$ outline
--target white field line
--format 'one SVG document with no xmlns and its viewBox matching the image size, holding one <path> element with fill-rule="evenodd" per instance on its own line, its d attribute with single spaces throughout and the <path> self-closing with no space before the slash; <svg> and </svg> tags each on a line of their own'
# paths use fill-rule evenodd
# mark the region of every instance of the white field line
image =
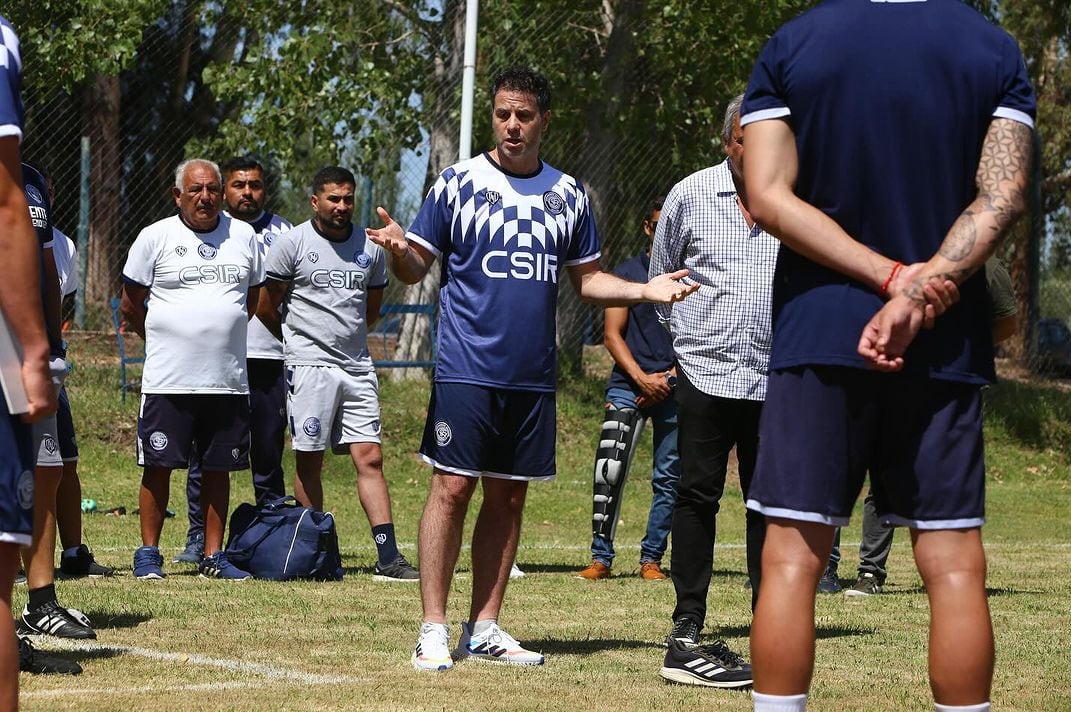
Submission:
<svg viewBox="0 0 1071 712">
<path fill-rule="evenodd" d="M 109 645 L 85 641 L 73 641 L 62 639 L 49 639 L 46 646 L 42 644 L 42 649 L 55 649 L 115 652 L 125 655 L 131 655 L 157 661 L 208 666 L 232 672 L 255 675 L 262 678 L 313 685 L 347 684 L 352 685 L 366 683 L 365 679 L 339 675 L 329 675 L 313 673 L 245 661 L 211 657 L 193 653 L 174 653 L 133 646 Z M 44 643 L 43 637 L 38 639 Z"/>
<path fill-rule="evenodd" d="M 234 681 L 225 682 L 163 686 L 142 686 L 102 688 L 64 688 L 30 691 L 20 691 L 20 699 L 37 698 L 53 698 L 73 696 L 97 696 L 131 694 L 150 694 L 196 692 L 212 692 L 257 687 L 262 689 L 264 682 L 247 682 Z"/>
</svg>

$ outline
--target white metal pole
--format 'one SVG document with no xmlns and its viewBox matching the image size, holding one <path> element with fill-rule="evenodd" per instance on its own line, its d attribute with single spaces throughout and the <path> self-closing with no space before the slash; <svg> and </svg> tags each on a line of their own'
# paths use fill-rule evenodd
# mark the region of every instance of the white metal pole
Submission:
<svg viewBox="0 0 1071 712">
<path fill-rule="evenodd" d="M 474 86 L 475 82 L 476 48 L 479 0 L 466 0 L 466 20 L 463 65 L 463 83 L 460 128 L 459 145 L 459 160 L 464 160 L 470 158 L 472 154 L 472 130 Z"/>
</svg>

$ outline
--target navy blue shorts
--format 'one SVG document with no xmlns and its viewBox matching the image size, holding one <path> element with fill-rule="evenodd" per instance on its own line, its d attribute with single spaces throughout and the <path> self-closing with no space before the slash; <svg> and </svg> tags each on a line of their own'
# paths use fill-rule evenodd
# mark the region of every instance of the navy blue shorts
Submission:
<svg viewBox="0 0 1071 712">
<path fill-rule="evenodd" d="M 31 545 L 34 501 L 34 461 L 32 429 L 17 417 L 9 414 L 5 399 L 0 396 L 0 543 L 9 543 L 25 546 Z"/>
<path fill-rule="evenodd" d="M 877 510 L 886 523 L 920 529 L 957 529 L 979 527 L 984 521 L 984 469 L 981 392 L 976 385 L 880 373 L 844 367 L 816 366 L 772 371 L 761 421 L 758 459 L 747 506 L 768 516 L 841 525 L 846 525 L 869 470 Z"/>
<path fill-rule="evenodd" d="M 143 394 L 138 422 L 138 465 L 184 470 L 194 457 L 205 471 L 231 471 L 249 468 L 248 460 L 250 440 L 249 420 L 250 416 L 249 399 L 248 395 L 216 394 Z"/>
<path fill-rule="evenodd" d="M 58 398 L 57 425 L 57 433 L 61 458 L 65 462 L 77 461 L 79 456 L 77 442 L 69 400 L 65 387 L 61 387 Z"/>
<path fill-rule="evenodd" d="M 549 480 L 555 477 L 556 410 L 554 393 L 505 389 L 461 383 L 436 383 L 433 387 L 420 452 L 424 460 L 442 471 L 476 477 L 483 475 L 508 479 L 529 480 Z"/>
</svg>

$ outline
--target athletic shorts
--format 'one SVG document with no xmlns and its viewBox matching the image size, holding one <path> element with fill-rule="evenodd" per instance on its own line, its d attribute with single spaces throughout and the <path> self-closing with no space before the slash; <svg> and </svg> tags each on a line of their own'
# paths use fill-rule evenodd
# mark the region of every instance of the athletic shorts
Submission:
<svg viewBox="0 0 1071 712">
<path fill-rule="evenodd" d="M 5 399 L 0 396 L 0 543 L 10 543 L 26 546 L 31 545 L 34 501 L 34 461 L 32 428 L 17 417 L 9 415 Z"/>
<path fill-rule="evenodd" d="M 175 469 L 186 469 L 193 458 L 207 471 L 230 471 L 248 469 L 249 439 L 249 395 L 233 394 L 143 394 L 138 422 L 137 456 L 139 465 Z"/>
<path fill-rule="evenodd" d="M 555 476 L 556 411 L 554 393 L 505 389 L 460 383 L 436 383 L 433 387 L 420 452 L 423 459 L 442 471 L 474 477 L 485 476 L 519 480 L 552 480 Z"/>
<path fill-rule="evenodd" d="M 758 461 L 746 506 L 768 516 L 845 526 L 869 471 L 878 513 L 886 523 L 920 529 L 961 529 L 981 526 L 984 521 L 984 469 L 981 392 L 977 385 L 874 372 L 844 367 L 814 366 L 772 371 L 761 421 Z"/>
<path fill-rule="evenodd" d="M 77 462 L 79 454 L 72 415 L 68 395 L 64 386 L 60 391 L 58 399 L 57 426 L 60 455 L 63 462 Z"/>
<path fill-rule="evenodd" d="M 337 367 L 295 365 L 286 368 L 288 409 L 292 434 L 292 449 L 299 451 L 323 451 L 330 445 L 335 452 L 345 453 L 351 443 L 380 443 L 381 426 L 377 376 L 374 371 L 363 373 L 351 373 Z"/>
</svg>

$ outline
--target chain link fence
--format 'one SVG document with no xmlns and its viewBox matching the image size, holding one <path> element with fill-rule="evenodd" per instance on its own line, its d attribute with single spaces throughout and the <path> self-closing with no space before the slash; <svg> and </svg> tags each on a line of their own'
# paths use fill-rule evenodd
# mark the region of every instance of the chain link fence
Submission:
<svg viewBox="0 0 1071 712">
<path fill-rule="evenodd" d="M 308 182 L 317 168 L 330 163 L 343 164 L 359 176 L 355 223 L 377 222 L 372 206 L 386 205 L 400 224 L 409 224 L 437 172 L 458 159 L 465 8 L 463 0 L 377 2 L 360 0 L 345 8 L 312 0 L 292 8 L 251 1 L 242 5 L 220 0 L 138 0 L 159 5 L 159 13 L 133 40 L 137 50 L 119 72 L 94 74 L 67 86 L 49 81 L 55 70 L 42 52 L 24 40 L 27 122 L 24 155 L 49 173 L 56 186 L 55 224 L 78 242 L 82 264 L 82 298 L 75 328 L 110 331 L 109 299 L 119 292 L 125 253 L 141 228 L 175 211 L 170 191 L 176 164 L 197 154 L 221 162 L 234 155 L 255 155 L 268 167 L 269 208 L 297 223 L 310 217 Z M 485 0 L 480 6 L 473 153 L 490 148 L 488 83 L 495 72 L 512 64 L 530 64 L 551 80 L 553 118 L 542 148 L 545 160 L 580 179 L 589 190 L 603 242 L 603 266 L 609 269 L 644 248 L 641 220 L 652 200 L 689 173 L 721 160 L 720 129 L 724 105 L 744 88 L 753 58 L 772 29 L 811 3 L 802 0 L 760 4 L 751 9 L 714 15 L 690 3 L 651 4 L 635 0 L 585 0 L 574 2 Z M 1028 329 L 1009 354 L 1054 369 L 1060 357 L 1071 367 L 1071 272 L 1051 229 L 1026 229 L 1008 254 Z M 583 343 L 601 342 L 601 310 L 581 303 L 571 288 L 562 286 L 558 314 L 562 368 L 578 366 Z M 387 326 L 398 329 L 390 342 L 396 358 L 423 359 L 429 357 L 428 315 L 404 313 Z M 405 304 L 436 304 L 438 269 L 411 288 L 393 281 L 384 301 Z M 1025 345 L 1041 342 L 1042 352 Z"/>
</svg>

